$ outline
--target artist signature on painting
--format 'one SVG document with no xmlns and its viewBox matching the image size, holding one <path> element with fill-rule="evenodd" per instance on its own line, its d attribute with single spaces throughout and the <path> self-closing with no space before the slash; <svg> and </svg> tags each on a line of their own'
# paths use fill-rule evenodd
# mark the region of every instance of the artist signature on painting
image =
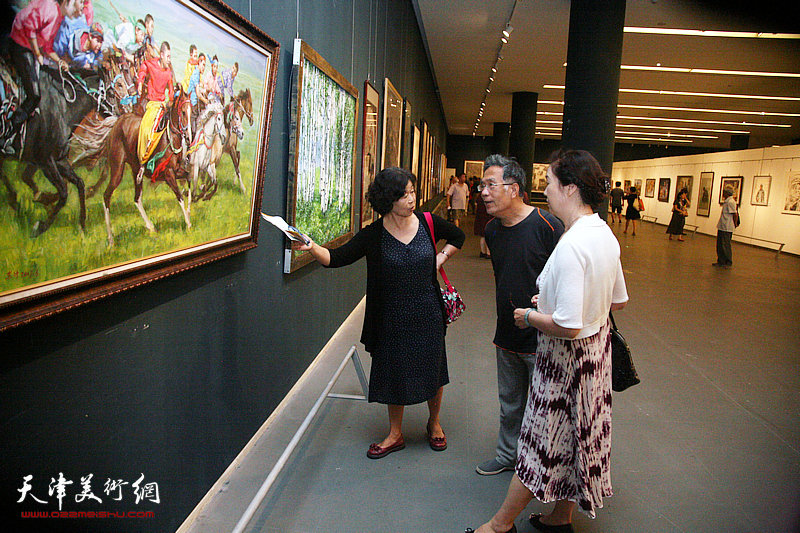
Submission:
<svg viewBox="0 0 800 533">
<path fill-rule="evenodd" d="M 28 271 L 10 270 L 5 273 L 5 280 L 34 278 L 38 276 L 38 269 L 36 270 Z"/>
</svg>

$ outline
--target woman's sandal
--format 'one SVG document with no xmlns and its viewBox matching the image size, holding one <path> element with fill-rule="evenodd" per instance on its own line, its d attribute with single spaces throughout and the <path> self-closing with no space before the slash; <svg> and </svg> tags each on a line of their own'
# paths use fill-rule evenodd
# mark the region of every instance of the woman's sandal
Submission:
<svg viewBox="0 0 800 533">
<path fill-rule="evenodd" d="M 539 531 L 553 533 L 573 533 L 574 531 L 571 524 L 555 525 L 543 524 L 540 519 L 544 515 L 536 513 L 529 516 L 529 522 L 533 527 Z"/>
<path fill-rule="evenodd" d="M 505 533 L 517 533 L 517 530 L 515 524 L 513 524 L 511 529 L 510 529 Z M 472 528 L 466 528 L 465 531 L 465 533 L 474 533 L 475 529 L 474 531 Z"/>
</svg>

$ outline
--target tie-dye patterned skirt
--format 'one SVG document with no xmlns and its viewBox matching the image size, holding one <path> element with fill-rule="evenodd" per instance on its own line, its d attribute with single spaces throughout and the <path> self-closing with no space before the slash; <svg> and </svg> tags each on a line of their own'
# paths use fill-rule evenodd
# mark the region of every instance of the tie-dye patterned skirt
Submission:
<svg viewBox="0 0 800 533">
<path fill-rule="evenodd" d="M 574 501 L 582 511 L 594 519 L 595 509 L 603 506 L 602 499 L 612 495 L 610 472 L 611 428 L 612 401 L 611 396 L 611 363 L 610 326 L 607 322 L 595 335 L 579 340 L 568 340 L 549 337 L 540 332 L 536 360 L 536 366 L 531 378 L 528 400 L 519 438 L 516 471 L 519 478 L 535 497 L 544 503 L 560 500 Z"/>
</svg>

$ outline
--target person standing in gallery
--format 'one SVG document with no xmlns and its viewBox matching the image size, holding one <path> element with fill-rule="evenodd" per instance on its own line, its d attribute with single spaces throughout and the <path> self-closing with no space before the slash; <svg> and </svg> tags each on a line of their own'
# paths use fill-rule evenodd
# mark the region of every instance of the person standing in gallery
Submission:
<svg viewBox="0 0 800 533">
<path fill-rule="evenodd" d="M 723 202 L 722 210 L 717 225 L 717 238 L 716 242 L 717 260 L 712 266 L 724 267 L 728 267 L 732 266 L 732 251 L 731 247 L 732 235 L 735 228 L 739 223 L 739 216 L 733 188 L 729 187 L 725 187 L 722 192 Z"/>
<path fill-rule="evenodd" d="M 690 203 L 687 197 L 688 193 L 687 189 L 683 188 L 678 193 L 672 208 L 672 216 L 666 232 L 669 236 L 669 240 L 672 240 L 673 235 L 678 235 L 678 241 L 684 241 L 683 235 L 683 231 Z"/>
<path fill-rule="evenodd" d="M 496 328 L 493 342 L 495 347 L 500 415 L 497 446 L 493 457 L 476 466 L 476 471 L 482 475 L 492 475 L 513 469 L 517 456 L 517 443 L 528 394 L 528 387 L 534 368 L 538 334 L 534 329 L 523 330 L 514 326 L 513 308 L 527 305 L 533 295 L 537 294 L 536 280 L 564 231 L 563 223 L 550 213 L 524 203 L 521 193 L 525 187 L 525 172 L 516 160 L 500 155 L 491 155 L 484 161 L 484 176 L 480 186 L 482 196 L 488 215 L 496 217 L 485 226 L 485 237 L 491 256 L 496 288 Z"/>
<path fill-rule="evenodd" d="M 466 174 L 462 173 L 458 178 L 458 183 L 452 185 L 447 192 L 447 202 L 449 213 L 453 223 L 458 227 L 460 224 L 460 219 L 464 217 L 466 213 L 469 192 L 469 188 L 466 183 Z"/>
<path fill-rule="evenodd" d="M 381 441 L 370 445 L 366 455 L 372 459 L 378 459 L 405 447 L 402 431 L 404 406 L 428 401 L 429 416 L 426 428 L 429 446 L 435 451 L 447 449 L 447 441 L 439 419 L 444 386 L 449 382 L 445 345 L 445 311 L 437 278 L 438 269 L 459 251 L 465 239 L 464 231 L 436 215 L 431 215 L 435 237 L 447 242 L 437 254 L 424 213 L 415 212 L 415 177 L 409 172 L 396 166 L 380 170 L 367 190 L 367 199 L 380 218 L 357 233 L 350 241 L 335 249 L 327 249 L 313 242 L 305 245 L 295 245 L 297 249 L 310 252 L 324 267 L 335 268 L 347 266 L 365 256 L 367 261 L 366 306 L 361 341 L 372 357 L 369 385 L 369 401 L 388 404 L 389 434 Z"/>
<path fill-rule="evenodd" d="M 622 217 L 621 212 L 623 205 L 624 190 L 621 187 L 621 182 L 617 181 L 614 188 L 610 191 L 611 219 L 612 223 L 614 222 L 621 223 L 621 219 Z"/>
<path fill-rule="evenodd" d="M 630 186 L 630 193 L 624 196 L 624 198 L 628 204 L 626 211 L 626 224 L 623 233 L 627 233 L 629 225 L 632 221 L 632 235 L 636 236 L 636 230 L 637 220 L 641 219 L 640 210 L 640 199 L 635 186 Z"/>
<path fill-rule="evenodd" d="M 517 531 L 513 522 L 534 497 L 544 503 L 556 502 L 550 514 L 531 514 L 528 521 L 539 531 L 572 532 L 572 516 L 576 506 L 592 518 L 612 491 L 610 473 L 611 431 L 611 352 L 609 312 L 624 308 L 628 299 L 620 257 L 620 245 L 611 230 L 595 211 L 606 196 L 610 183 L 594 157 L 586 151 L 572 150 L 559 153 L 548 169 L 545 193 L 550 209 L 565 224 L 565 231 L 537 279 L 539 294 L 531 299 L 532 307 L 519 307 L 514 310 L 515 325 L 524 330 L 538 330 L 539 337 L 520 437 L 516 467 L 503 504 L 490 521 L 480 527 L 478 533 Z"/>
</svg>

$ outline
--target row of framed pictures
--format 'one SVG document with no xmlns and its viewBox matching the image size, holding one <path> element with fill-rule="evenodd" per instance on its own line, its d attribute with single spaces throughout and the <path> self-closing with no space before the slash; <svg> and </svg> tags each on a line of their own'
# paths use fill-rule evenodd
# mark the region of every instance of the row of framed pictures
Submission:
<svg viewBox="0 0 800 533">
<path fill-rule="evenodd" d="M 699 197 L 696 203 L 697 216 L 710 217 L 710 209 L 714 180 L 714 172 L 701 172 L 698 190 Z M 772 176 L 754 176 L 750 194 L 750 206 L 769 206 Z M 790 174 L 786 195 L 783 204 L 782 213 L 800 215 L 800 173 Z M 727 176 L 721 178 L 717 201 L 720 205 L 723 203 L 722 192 L 726 187 L 732 187 L 737 205 L 741 206 L 743 194 L 744 182 L 744 176 Z M 693 182 L 694 176 L 678 176 L 673 196 L 673 202 L 679 192 L 685 188 L 688 192 L 687 197 L 692 202 Z M 659 178 L 658 183 L 658 202 L 670 202 L 671 178 Z M 645 180 L 644 189 L 644 196 L 650 198 L 656 197 L 656 179 L 650 178 Z M 642 179 L 637 179 L 632 182 L 625 179 L 624 186 L 627 192 L 631 186 L 635 186 L 637 191 L 642 191 Z"/>
<path fill-rule="evenodd" d="M 442 191 L 445 158 L 426 121 L 422 120 L 419 127 L 411 121 L 412 108 L 410 102 L 402 96 L 388 78 L 384 79 L 384 99 L 382 108 L 378 91 L 368 81 L 364 82 L 362 117 L 361 198 L 355 202 L 355 176 L 358 90 L 306 43 L 297 38 L 293 58 L 293 87 L 291 104 L 289 173 L 286 220 L 323 246 L 337 247 L 354 235 L 356 213 L 360 213 L 360 224 L 362 228 L 374 221 L 377 215 L 367 201 L 366 194 L 378 170 L 389 167 L 404 167 L 417 176 L 417 201 L 419 207 Z M 313 261 L 310 253 L 293 250 L 288 239 L 285 246 L 284 273 L 290 273 Z M 381 157 L 378 165 L 379 124 L 382 109 Z"/>
<path fill-rule="evenodd" d="M 102 166 L 83 168 L 51 183 L 39 172 L 53 156 L 69 168 L 76 153 L 58 140 L 37 143 L 54 148 L 45 156 L 23 154 L 23 161 L 5 159 L 3 184 L 0 188 L 0 237 L 7 251 L 0 274 L 0 331 L 251 249 L 256 245 L 281 44 L 219 0 L 151 0 L 147 9 L 159 27 L 158 37 L 172 44 L 173 76 L 177 81 L 191 76 L 191 50 L 218 57 L 220 75 L 227 75 L 234 92 L 223 95 L 225 105 L 232 105 L 243 130 L 229 156 L 224 154 L 195 184 L 204 191 L 214 190 L 190 208 L 184 206 L 188 184 L 179 171 L 186 154 L 162 152 L 176 173 L 168 188 L 146 187 L 137 209 L 121 209 L 113 202 L 105 217 L 88 216 L 103 209 L 103 195 L 85 196 L 83 184 L 101 183 Z M 338 246 L 354 235 L 356 212 L 364 225 L 376 218 L 365 200 L 355 201 L 356 144 L 359 90 L 302 40 L 296 40 L 293 56 L 286 220 L 323 245 Z M 425 121 L 411 123 L 411 106 L 386 79 L 384 85 L 382 157 L 378 165 L 378 122 L 381 108 L 378 92 L 365 82 L 363 100 L 362 191 L 366 191 L 377 168 L 402 164 L 418 176 L 418 198 L 422 204 L 443 189 L 444 154 Z M 86 114 L 99 108 L 117 117 L 134 114 L 112 90 L 82 95 L 70 108 L 70 120 L 80 124 L 85 99 Z M 292 272 L 310 262 L 310 255 L 293 252 L 286 242 L 284 272 Z M 125 168 L 115 199 L 133 197 L 135 171 Z M 114 8 L 131 17 L 144 16 L 136 0 L 115 0 Z M 112 21 L 118 16 L 110 4 L 95 4 L 95 18 Z M 58 190 L 69 190 L 68 180 L 76 185 L 62 204 L 49 199 L 54 184 Z M 175 108 L 183 112 L 186 96 L 177 85 Z M 145 183 L 165 180 L 155 174 L 161 166 L 154 165 L 155 170 L 146 170 Z M 48 102 L 42 102 L 43 112 L 31 120 L 49 120 L 58 114 L 47 113 Z M 53 124 L 39 124 L 38 131 L 62 131 Z M 157 216 L 150 222 L 144 209 Z M 15 0 L 21 10 L 26 0 Z M 283 185 L 283 175 L 273 178 Z"/>
</svg>

